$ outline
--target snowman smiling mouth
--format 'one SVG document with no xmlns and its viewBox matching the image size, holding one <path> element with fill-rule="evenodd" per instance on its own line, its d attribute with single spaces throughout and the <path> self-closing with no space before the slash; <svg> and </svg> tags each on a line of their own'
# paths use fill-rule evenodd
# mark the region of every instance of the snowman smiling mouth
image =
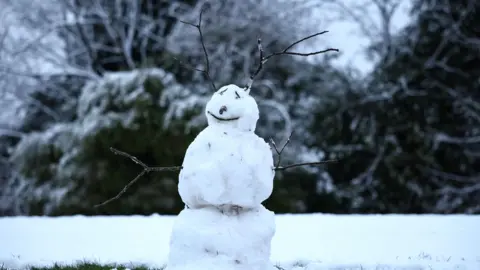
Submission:
<svg viewBox="0 0 480 270">
<path fill-rule="evenodd" d="M 220 121 L 232 121 L 237 120 L 241 117 L 226 118 L 222 118 L 218 116 L 217 116 L 209 111 L 208 110 L 208 114 L 209 114 L 216 119 Z"/>
</svg>

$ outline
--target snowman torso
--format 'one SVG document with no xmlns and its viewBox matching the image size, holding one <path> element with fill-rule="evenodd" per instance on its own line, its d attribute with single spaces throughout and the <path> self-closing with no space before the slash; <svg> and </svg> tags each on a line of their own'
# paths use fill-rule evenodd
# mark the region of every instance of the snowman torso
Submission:
<svg viewBox="0 0 480 270">
<path fill-rule="evenodd" d="M 268 144 L 253 132 L 258 118 L 258 109 L 254 100 L 248 94 L 242 93 L 240 88 L 230 85 L 221 88 L 207 105 L 206 112 L 209 124 L 195 139 L 188 148 L 185 157 L 179 179 L 179 192 L 182 199 L 188 206 L 193 208 L 209 206 L 234 205 L 246 208 L 256 207 L 272 194 L 274 173 L 272 153 Z M 234 120 L 221 120 L 223 117 Z"/>
</svg>

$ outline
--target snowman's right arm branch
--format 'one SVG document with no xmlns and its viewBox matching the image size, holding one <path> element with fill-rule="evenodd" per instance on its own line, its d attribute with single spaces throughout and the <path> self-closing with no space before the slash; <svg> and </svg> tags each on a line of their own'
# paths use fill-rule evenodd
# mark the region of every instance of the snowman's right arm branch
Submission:
<svg viewBox="0 0 480 270">
<path fill-rule="evenodd" d="M 123 156 L 130 159 L 135 163 L 141 166 L 144 169 L 132 180 L 115 196 L 102 203 L 96 205 L 93 207 L 100 207 L 120 198 L 123 194 L 145 174 L 150 172 L 157 171 L 155 172 L 162 171 L 180 171 L 182 168 L 182 166 L 160 167 L 152 167 L 147 165 L 134 156 L 131 155 L 127 153 L 116 149 L 112 147 L 110 147 L 110 149 L 114 154 Z"/>
</svg>

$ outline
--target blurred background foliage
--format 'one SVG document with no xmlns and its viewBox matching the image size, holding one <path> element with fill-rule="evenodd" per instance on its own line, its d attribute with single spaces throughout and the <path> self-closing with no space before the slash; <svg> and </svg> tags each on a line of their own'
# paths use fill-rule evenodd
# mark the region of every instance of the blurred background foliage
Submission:
<svg viewBox="0 0 480 270">
<path fill-rule="evenodd" d="M 103 0 L 32 1 L 6 1 L 27 29 L 50 37 L 51 43 L 38 38 L 28 44 L 21 38 L 3 40 L 0 74 L 4 91 L 12 91 L 21 102 L 13 114 L 15 119 L 0 136 L 0 215 L 61 215 L 177 214 L 183 207 L 177 191 L 178 172 L 148 173 L 118 200 L 100 208 L 92 207 L 115 195 L 141 171 L 142 167 L 109 151 L 111 146 L 126 152 L 153 166 L 181 165 L 186 148 L 206 123 L 203 108 L 212 92 L 210 83 L 202 73 L 185 67 L 176 58 L 196 68 L 205 68 L 205 61 L 197 29 L 178 21 L 196 22 L 201 8 L 206 5 L 202 26 L 206 48 L 210 55 L 211 74 L 217 86 L 229 83 L 243 85 L 258 62 L 256 38 L 261 36 L 266 53 L 282 50 L 299 38 L 320 31 L 312 26 L 298 27 L 299 18 L 311 15 L 310 1 L 201 1 Z M 456 1 L 412 0 L 411 21 L 397 33 L 384 32 L 374 37 L 367 51 L 375 63 L 371 72 L 364 75 L 354 68 L 334 65 L 335 53 L 322 55 L 311 61 L 303 57 L 284 56 L 271 59 L 255 81 L 252 93 L 259 103 L 261 114 L 256 133 L 266 139 L 272 138 L 281 145 L 292 131 L 292 140 L 286 149 L 283 160 L 285 164 L 339 158 L 339 162 L 312 168 L 304 167 L 277 173 L 274 192 L 264 204 L 276 213 L 480 213 L 480 3 L 474 0 Z M 375 2 L 387 29 L 389 10 L 400 1 L 384 0 Z M 25 13 L 25 5 L 34 5 L 35 12 Z M 42 59 L 41 73 L 38 69 L 38 59 Z"/>
</svg>

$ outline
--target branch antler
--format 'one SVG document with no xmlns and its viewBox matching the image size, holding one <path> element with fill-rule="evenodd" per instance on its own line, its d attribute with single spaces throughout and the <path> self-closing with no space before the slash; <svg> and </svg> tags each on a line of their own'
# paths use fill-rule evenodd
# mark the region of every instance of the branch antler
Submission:
<svg viewBox="0 0 480 270">
<path fill-rule="evenodd" d="M 282 51 L 273 53 L 265 57 L 264 56 L 264 51 L 261 43 L 261 39 L 258 37 L 257 44 L 259 55 L 259 65 L 254 73 L 250 75 L 249 81 L 246 87 L 245 86 L 245 91 L 250 92 L 253 83 L 255 78 L 259 73 L 262 69 L 264 64 L 271 58 L 275 56 L 285 55 L 289 55 L 306 56 L 316 55 L 332 51 L 339 52 L 339 50 L 334 48 L 330 48 L 318 51 L 311 52 L 307 53 L 296 52 L 288 51 L 296 45 L 311 38 L 328 33 L 328 31 L 323 31 L 308 36 L 296 41 L 288 46 Z"/>
<path fill-rule="evenodd" d="M 146 174 L 150 172 L 171 171 L 180 171 L 182 168 L 182 166 L 160 167 L 151 167 L 147 165 L 134 156 L 116 149 L 112 147 L 110 147 L 110 149 L 114 154 L 119 155 L 126 157 L 130 159 L 135 163 L 139 165 L 143 168 L 142 172 L 141 172 L 132 180 L 115 196 L 102 203 L 96 205 L 93 207 L 100 207 L 105 205 L 119 198 L 134 184 L 145 174 Z"/>
<path fill-rule="evenodd" d="M 276 144 L 272 138 L 271 137 L 270 142 L 278 157 L 275 165 L 274 168 L 275 171 L 283 171 L 292 168 L 303 166 L 315 166 L 324 164 L 329 163 L 338 162 L 338 160 L 328 160 L 313 162 L 309 162 L 299 163 L 283 166 L 281 166 L 281 164 L 282 154 L 286 146 L 289 144 L 291 137 L 291 133 L 284 145 L 279 150 Z"/>
<path fill-rule="evenodd" d="M 184 63 L 176 58 L 173 58 L 176 60 L 183 66 L 189 69 L 198 71 L 204 73 L 204 74 L 210 82 L 212 87 L 215 92 L 217 89 L 213 80 L 210 75 L 210 66 L 208 54 L 204 41 L 203 33 L 201 29 L 202 17 L 203 13 L 207 6 L 203 6 L 200 12 L 199 17 L 198 23 L 196 24 L 180 20 L 179 21 L 183 23 L 194 27 L 198 30 L 202 47 L 205 57 L 206 65 L 205 69 L 200 69 Z"/>
</svg>

